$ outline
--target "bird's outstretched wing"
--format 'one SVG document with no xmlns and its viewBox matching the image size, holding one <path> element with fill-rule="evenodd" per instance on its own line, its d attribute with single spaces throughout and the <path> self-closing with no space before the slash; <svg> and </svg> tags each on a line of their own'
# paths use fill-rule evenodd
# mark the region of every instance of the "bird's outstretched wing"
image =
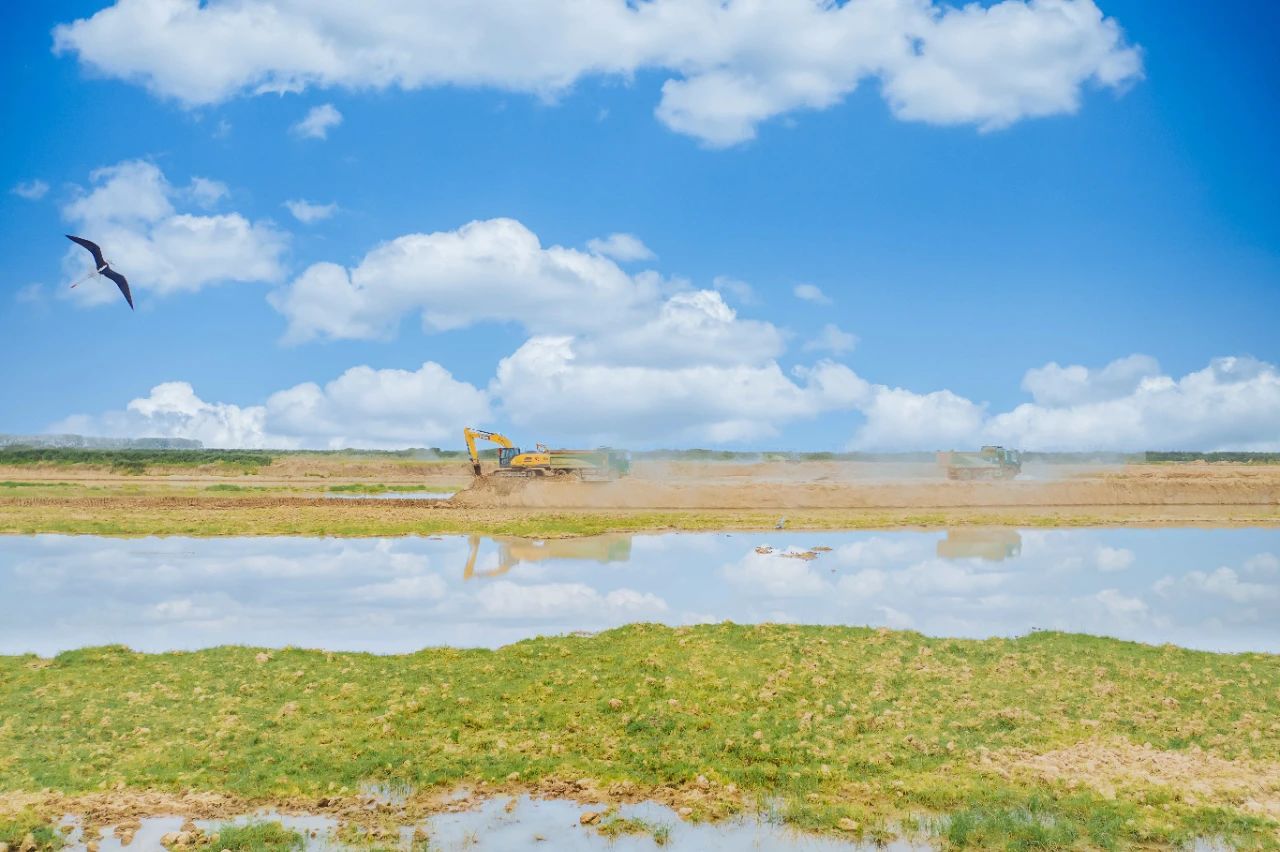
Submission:
<svg viewBox="0 0 1280 852">
<path fill-rule="evenodd" d="M 80 245 L 89 251 L 93 256 L 96 268 L 101 269 L 106 263 L 100 248 L 95 242 L 72 235 L 65 235 L 70 240 Z"/>
<path fill-rule="evenodd" d="M 134 307 L 127 279 L 120 273 L 108 267 L 102 274 L 116 283 L 132 310 Z"/>
</svg>

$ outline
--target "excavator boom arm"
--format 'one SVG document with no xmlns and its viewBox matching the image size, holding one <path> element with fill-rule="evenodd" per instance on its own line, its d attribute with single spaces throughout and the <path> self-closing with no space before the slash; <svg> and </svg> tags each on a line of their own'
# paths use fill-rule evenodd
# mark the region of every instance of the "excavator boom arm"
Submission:
<svg viewBox="0 0 1280 852">
<path fill-rule="evenodd" d="M 486 440 L 505 448 L 511 449 L 515 446 L 508 438 L 500 434 L 468 427 L 464 429 L 464 434 L 470 459 L 473 467 L 474 474 L 478 477 L 482 474 L 476 442 L 477 438 Z"/>
</svg>

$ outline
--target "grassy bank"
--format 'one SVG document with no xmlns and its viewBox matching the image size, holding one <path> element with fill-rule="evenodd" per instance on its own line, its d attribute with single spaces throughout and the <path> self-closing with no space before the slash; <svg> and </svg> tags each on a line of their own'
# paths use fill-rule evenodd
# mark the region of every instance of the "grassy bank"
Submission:
<svg viewBox="0 0 1280 852">
<path fill-rule="evenodd" d="M 211 791 L 254 802 L 274 801 L 333 806 L 371 781 L 417 790 L 405 807 L 427 807 L 431 791 L 484 781 L 490 789 L 581 790 L 584 784 L 617 797 L 655 796 L 705 819 L 778 796 L 783 818 L 807 829 L 879 837 L 905 823 L 959 848 L 1037 848 L 1170 846 L 1201 836 L 1225 837 L 1243 848 L 1276 849 L 1280 792 L 1280 657 L 1217 655 L 1046 632 L 1016 640 L 958 641 L 852 628 L 723 625 L 678 629 L 638 625 L 595 636 L 536 639 L 494 651 L 436 649 L 399 657 L 225 648 L 195 653 L 144 655 L 113 647 L 65 653 L 53 660 L 0 657 L 0 790 L 124 796 L 130 791 Z"/>
<path fill-rule="evenodd" d="M 322 495 L 205 488 L 181 493 L 129 493 L 114 486 L 106 492 L 78 486 L 0 488 L 0 534 L 89 534 L 123 536 L 173 535 L 196 536 L 245 535 L 371 536 L 481 534 L 547 538 L 626 532 L 766 530 L 775 528 L 780 510 L 708 509 L 551 509 L 459 507 L 429 500 L 352 500 L 320 499 Z M 1098 526 L 1280 525 L 1280 507 L 1260 505 L 1172 506 L 988 507 L 803 509 L 786 511 L 787 530 L 934 529 L 967 526 L 1067 527 Z"/>
</svg>

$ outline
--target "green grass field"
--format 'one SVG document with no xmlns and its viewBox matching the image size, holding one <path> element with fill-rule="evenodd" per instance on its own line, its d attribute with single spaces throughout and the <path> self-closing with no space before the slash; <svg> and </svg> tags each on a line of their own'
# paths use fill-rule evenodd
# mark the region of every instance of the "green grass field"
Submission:
<svg viewBox="0 0 1280 852">
<path fill-rule="evenodd" d="M 692 809 L 691 818 L 714 818 L 770 801 L 780 817 L 804 829 L 877 839 L 909 827 L 955 849 L 1170 848 L 1198 837 L 1222 837 L 1245 849 L 1278 849 L 1280 774 L 1280 656 L 1218 655 L 1073 635 L 1038 633 L 1016 640 L 960 641 L 857 628 L 722 625 L 675 629 L 641 624 L 594 636 L 536 639 L 494 651 L 433 649 L 402 656 L 226 648 L 148 656 L 114 646 L 69 652 L 52 659 L 0 657 L 0 789 L 7 792 L 214 791 L 256 802 L 351 796 L 370 781 L 416 790 L 411 802 L 460 784 L 484 781 L 498 789 L 539 789 L 554 780 L 590 778 L 603 789 L 629 789 Z"/>
</svg>

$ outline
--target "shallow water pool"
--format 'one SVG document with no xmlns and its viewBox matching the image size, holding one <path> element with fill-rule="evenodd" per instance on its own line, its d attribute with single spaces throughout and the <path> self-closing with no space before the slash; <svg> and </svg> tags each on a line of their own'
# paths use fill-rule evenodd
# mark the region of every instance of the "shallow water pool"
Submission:
<svg viewBox="0 0 1280 852">
<path fill-rule="evenodd" d="M 54 652 L 117 642 L 146 652 L 231 644 L 395 653 L 439 645 L 495 647 L 538 635 L 596 631 L 642 620 L 676 625 L 718 621 L 886 626 L 951 637 L 1015 636 L 1043 628 L 1211 650 L 1280 652 L 1280 529 L 955 530 L 948 532 L 801 532 L 616 535 L 544 542 L 467 536 L 366 539 L 297 538 L 114 538 L 46 535 L 0 537 L 0 599 L 8 602 L 0 628 L 0 653 Z"/>
</svg>

